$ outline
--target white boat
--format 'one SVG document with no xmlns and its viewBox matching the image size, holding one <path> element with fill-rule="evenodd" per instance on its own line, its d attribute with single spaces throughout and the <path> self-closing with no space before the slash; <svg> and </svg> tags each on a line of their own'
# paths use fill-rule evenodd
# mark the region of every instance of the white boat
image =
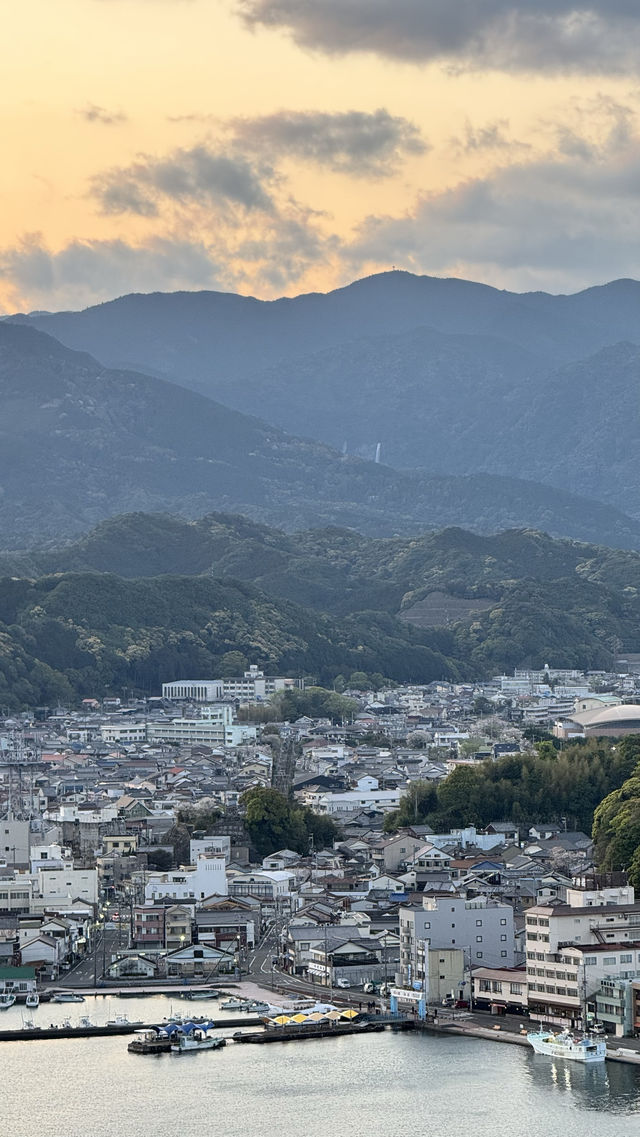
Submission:
<svg viewBox="0 0 640 1137">
<path fill-rule="evenodd" d="M 81 1016 L 78 1021 L 77 1025 L 79 1029 L 83 1029 L 94 1028 L 95 1025 L 92 1021 L 88 1016 Z"/>
<path fill-rule="evenodd" d="M 142 1020 L 129 1020 L 126 1015 L 118 1013 L 113 1018 L 108 1020 L 106 1025 L 109 1027 L 139 1027 L 143 1025 Z"/>
<path fill-rule="evenodd" d="M 27 995 L 26 1000 L 26 1007 L 31 1008 L 37 1008 L 40 1002 L 38 992 L 32 992 Z"/>
<path fill-rule="evenodd" d="M 184 1033 L 180 1033 L 171 1045 L 171 1051 L 177 1053 L 194 1052 L 200 1050 L 207 1050 L 218 1049 L 222 1047 L 226 1044 L 225 1038 L 212 1036 L 201 1030 L 194 1030 L 188 1034 Z"/>
<path fill-rule="evenodd" d="M 585 1063 L 602 1062 L 606 1056 L 606 1040 L 589 1034 L 566 1029 L 557 1033 L 547 1030 L 527 1033 L 527 1040 L 536 1053 Z"/>
<path fill-rule="evenodd" d="M 65 1003 L 81 1003 L 85 1001 L 85 997 L 76 992 L 70 991 L 59 991 L 52 995 L 50 1002 L 58 1004 Z"/>
<path fill-rule="evenodd" d="M 16 1000 L 16 996 L 12 994 L 8 993 L 2 993 L 0 996 L 0 1010 L 6 1010 L 15 1004 Z"/>
<path fill-rule="evenodd" d="M 242 1009 L 250 1014 L 265 1015 L 272 1011 L 273 1009 L 270 1004 L 258 1000 L 254 1000 L 244 1006 Z"/>
<path fill-rule="evenodd" d="M 231 998 L 220 1004 L 220 1008 L 224 1010 L 239 1010 L 243 1011 L 247 1009 L 248 1005 L 248 999 Z"/>
</svg>

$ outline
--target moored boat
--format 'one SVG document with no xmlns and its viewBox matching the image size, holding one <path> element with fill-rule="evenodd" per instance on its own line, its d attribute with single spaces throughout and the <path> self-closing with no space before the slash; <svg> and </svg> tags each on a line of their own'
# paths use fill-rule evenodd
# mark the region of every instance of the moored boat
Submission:
<svg viewBox="0 0 640 1137">
<path fill-rule="evenodd" d="M 61 1004 L 64 1003 L 81 1003 L 85 1001 L 84 996 L 74 991 L 56 991 L 51 997 L 51 1003 Z"/>
<path fill-rule="evenodd" d="M 128 1043 L 127 1048 L 129 1052 L 146 1054 L 168 1052 L 171 1048 L 171 1041 L 167 1033 L 161 1030 L 153 1028 L 136 1030 L 134 1039 Z"/>
<path fill-rule="evenodd" d="M 194 1052 L 200 1050 L 207 1050 L 218 1049 L 224 1047 L 226 1043 L 226 1039 L 222 1037 L 209 1036 L 204 1030 L 195 1030 L 189 1033 L 180 1033 L 171 1044 L 171 1052 L 178 1053 Z"/>
<path fill-rule="evenodd" d="M 16 1003 L 16 996 L 10 993 L 2 993 L 0 996 L 0 1010 L 7 1010 Z"/>
<path fill-rule="evenodd" d="M 143 1024 L 142 1020 L 129 1020 L 126 1014 L 119 1013 L 107 1021 L 107 1027 L 129 1027 L 134 1028 L 142 1026 Z"/>
<path fill-rule="evenodd" d="M 26 1006 L 33 1009 L 38 1008 L 40 1000 L 37 992 L 30 992 L 26 998 Z"/>
<path fill-rule="evenodd" d="M 242 1011 L 246 1010 L 249 1002 L 247 999 L 231 998 L 220 1004 L 221 1009 L 226 1010 L 238 1010 Z"/>
<path fill-rule="evenodd" d="M 604 1061 L 606 1054 L 606 1040 L 589 1034 L 566 1029 L 557 1033 L 547 1030 L 527 1033 L 527 1040 L 536 1053 L 558 1058 L 568 1059 L 585 1063 L 599 1062 Z"/>
</svg>

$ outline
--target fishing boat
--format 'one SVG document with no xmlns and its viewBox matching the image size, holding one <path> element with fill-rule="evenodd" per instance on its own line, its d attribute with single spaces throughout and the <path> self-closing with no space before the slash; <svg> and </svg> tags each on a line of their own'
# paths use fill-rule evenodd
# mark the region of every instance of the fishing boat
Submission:
<svg viewBox="0 0 640 1137">
<path fill-rule="evenodd" d="M 185 1033 L 180 1033 L 171 1044 L 171 1051 L 175 1053 L 180 1053 L 193 1052 L 201 1050 L 207 1050 L 218 1049 L 225 1046 L 226 1042 L 226 1038 L 211 1036 L 202 1030 L 195 1030 L 187 1034 Z"/>
<path fill-rule="evenodd" d="M 566 1029 L 557 1033 L 547 1030 L 527 1033 L 527 1040 L 536 1053 L 585 1063 L 602 1062 L 606 1057 L 606 1040 L 589 1033 Z"/>
<path fill-rule="evenodd" d="M 183 997 L 190 1001 L 195 1001 L 215 999 L 219 997 L 219 992 L 213 989 L 209 991 L 198 991 L 186 992 Z"/>
<path fill-rule="evenodd" d="M 34 1009 L 38 1007 L 40 1001 L 39 996 L 37 992 L 32 992 L 27 995 L 26 1000 L 26 1007 Z"/>
<path fill-rule="evenodd" d="M 78 1029 L 86 1029 L 93 1028 L 96 1026 L 88 1016 L 81 1016 L 78 1021 L 77 1025 Z"/>
<path fill-rule="evenodd" d="M 2 993 L 0 996 L 0 1010 L 7 1010 L 16 1003 L 16 996 L 10 993 Z"/>
<path fill-rule="evenodd" d="M 247 1009 L 248 1001 L 247 999 L 231 998 L 220 1004 L 221 1009 L 230 1011 L 235 1010 L 243 1011 Z"/>
<path fill-rule="evenodd" d="M 142 1020 L 129 1020 L 126 1014 L 117 1013 L 115 1016 L 107 1021 L 107 1027 L 129 1027 L 134 1028 L 142 1026 L 143 1024 Z"/>
<path fill-rule="evenodd" d="M 241 1008 L 249 1014 L 266 1015 L 273 1009 L 270 1004 L 259 1000 L 253 1000 Z"/>
<path fill-rule="evenodd" d="M 84 996 L 74 991 L 59 991 L 51 996 L 51 1003 L 61 1004 L 64 1003 L 81 1003 L 85 1001 Z"/>
<path fill-rule="evenodd" d="M 171 1047 L 171 1041 L 167 1033 L 156 1028 L 149 1028 L 136 1031 L 134 1039 L 128 1043 L 127 1048 L 129 1052 L 146 1054 L 155 1053 L 155 1054 L 169 1051 Z"/>
</svg>

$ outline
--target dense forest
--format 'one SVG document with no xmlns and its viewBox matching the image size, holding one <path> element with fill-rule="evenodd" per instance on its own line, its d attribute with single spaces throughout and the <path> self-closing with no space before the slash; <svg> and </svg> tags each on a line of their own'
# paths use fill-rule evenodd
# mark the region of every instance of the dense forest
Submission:
<svg viewBox="0 0 640 1137">
<path fill-rule="evenodd" d="M 609 811 L 617 803 L 616 794 L 640 763 L 640 736 L 630 736 L 617 743 L 604 739 L 594 739 L 567 745 L 560 752 L 548 741 L 538 744 L 534 753 L 508 755 L 496 761 L 487 760 L 472 766 L 459 766 L 438 786 L 416 781 L 401 801 L 400 808 L 385 817 L 386 831 L 421 822 L 430 825 L 434 831 L 446 831 L 452 826 L 474 825 L 482 827 L 496 820 L 509 820 L 521 825 L 529 825 L 539 821 L 566 822 L 568 828 L 591 832 L 595 813 L 599 819 L 597 837 L 601 836 L 603 826 L 610 826 Z M 632 789 L 640 796 L 640 785 L 637 774 Z M 604 846 L 601 841 L 600 854 L 603 864 L 607 863 Z M 640 799 L 638 805 L 638 840 L 640 844 Z M 600 803 L 611 794 L 611 800 L 604 810 Z"/>
<path fill-rule="evenodd" d="M 80 541 L 65 548 L 3 555 L 0 563 L 0 679 L 0 703 L 15 707 L 130 690 L 143 694 L 158 693 L 161 682 L 190 676 L 234 674 L 253 662 L 273 673 L 288 673 L 339 690 L 354 672 L 365 675 L 375 689 L 385 680 L 426 683 L 438 679 L 480 679 L 524 665 L 607 669 L 618 649 L 634 650 L 640 643 L 640 554 L 551 538 L 540 532 L 514 529 L 488 538 L 454 528 L 416 538 L 370 539 L 350 530 L 330 529 L 287 534 L 238 516 L 217 514 L 192 523 L 164 516 L 135 514 L 105 522 Z"/>
</svg>

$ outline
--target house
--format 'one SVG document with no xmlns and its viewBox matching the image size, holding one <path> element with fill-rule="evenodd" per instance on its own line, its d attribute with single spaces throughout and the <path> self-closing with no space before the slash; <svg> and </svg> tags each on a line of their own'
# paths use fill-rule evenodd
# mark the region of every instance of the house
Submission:
<svg viewBox="0 0 640 1137">
<path fill-rule="evenodd" d="M 158 975 L 159 967 L 158 961 L 152 959 L 148 956 L 136 953 L 128 955 L 119 956 L 109 966 L 106 973 L 109 979 L 143 978 L 154 978 Z"/>
<path fill-rule="evenodd" d="M 7 966 L 0 966 L 0 994 L 12 993 L 19 997 L 36 991 L 37 987 L 35 967 L 29 966 Z"/>
<path fill-rule="evenodd" d="M 168 976 L 201 979 L 208 979 L 215 974 L 228 974 L 235 972 L 236 962 L 233 953 L 221 951 L 203 944 L 193 944 L 167 954 L 165 961 Z"/>
</svg>

